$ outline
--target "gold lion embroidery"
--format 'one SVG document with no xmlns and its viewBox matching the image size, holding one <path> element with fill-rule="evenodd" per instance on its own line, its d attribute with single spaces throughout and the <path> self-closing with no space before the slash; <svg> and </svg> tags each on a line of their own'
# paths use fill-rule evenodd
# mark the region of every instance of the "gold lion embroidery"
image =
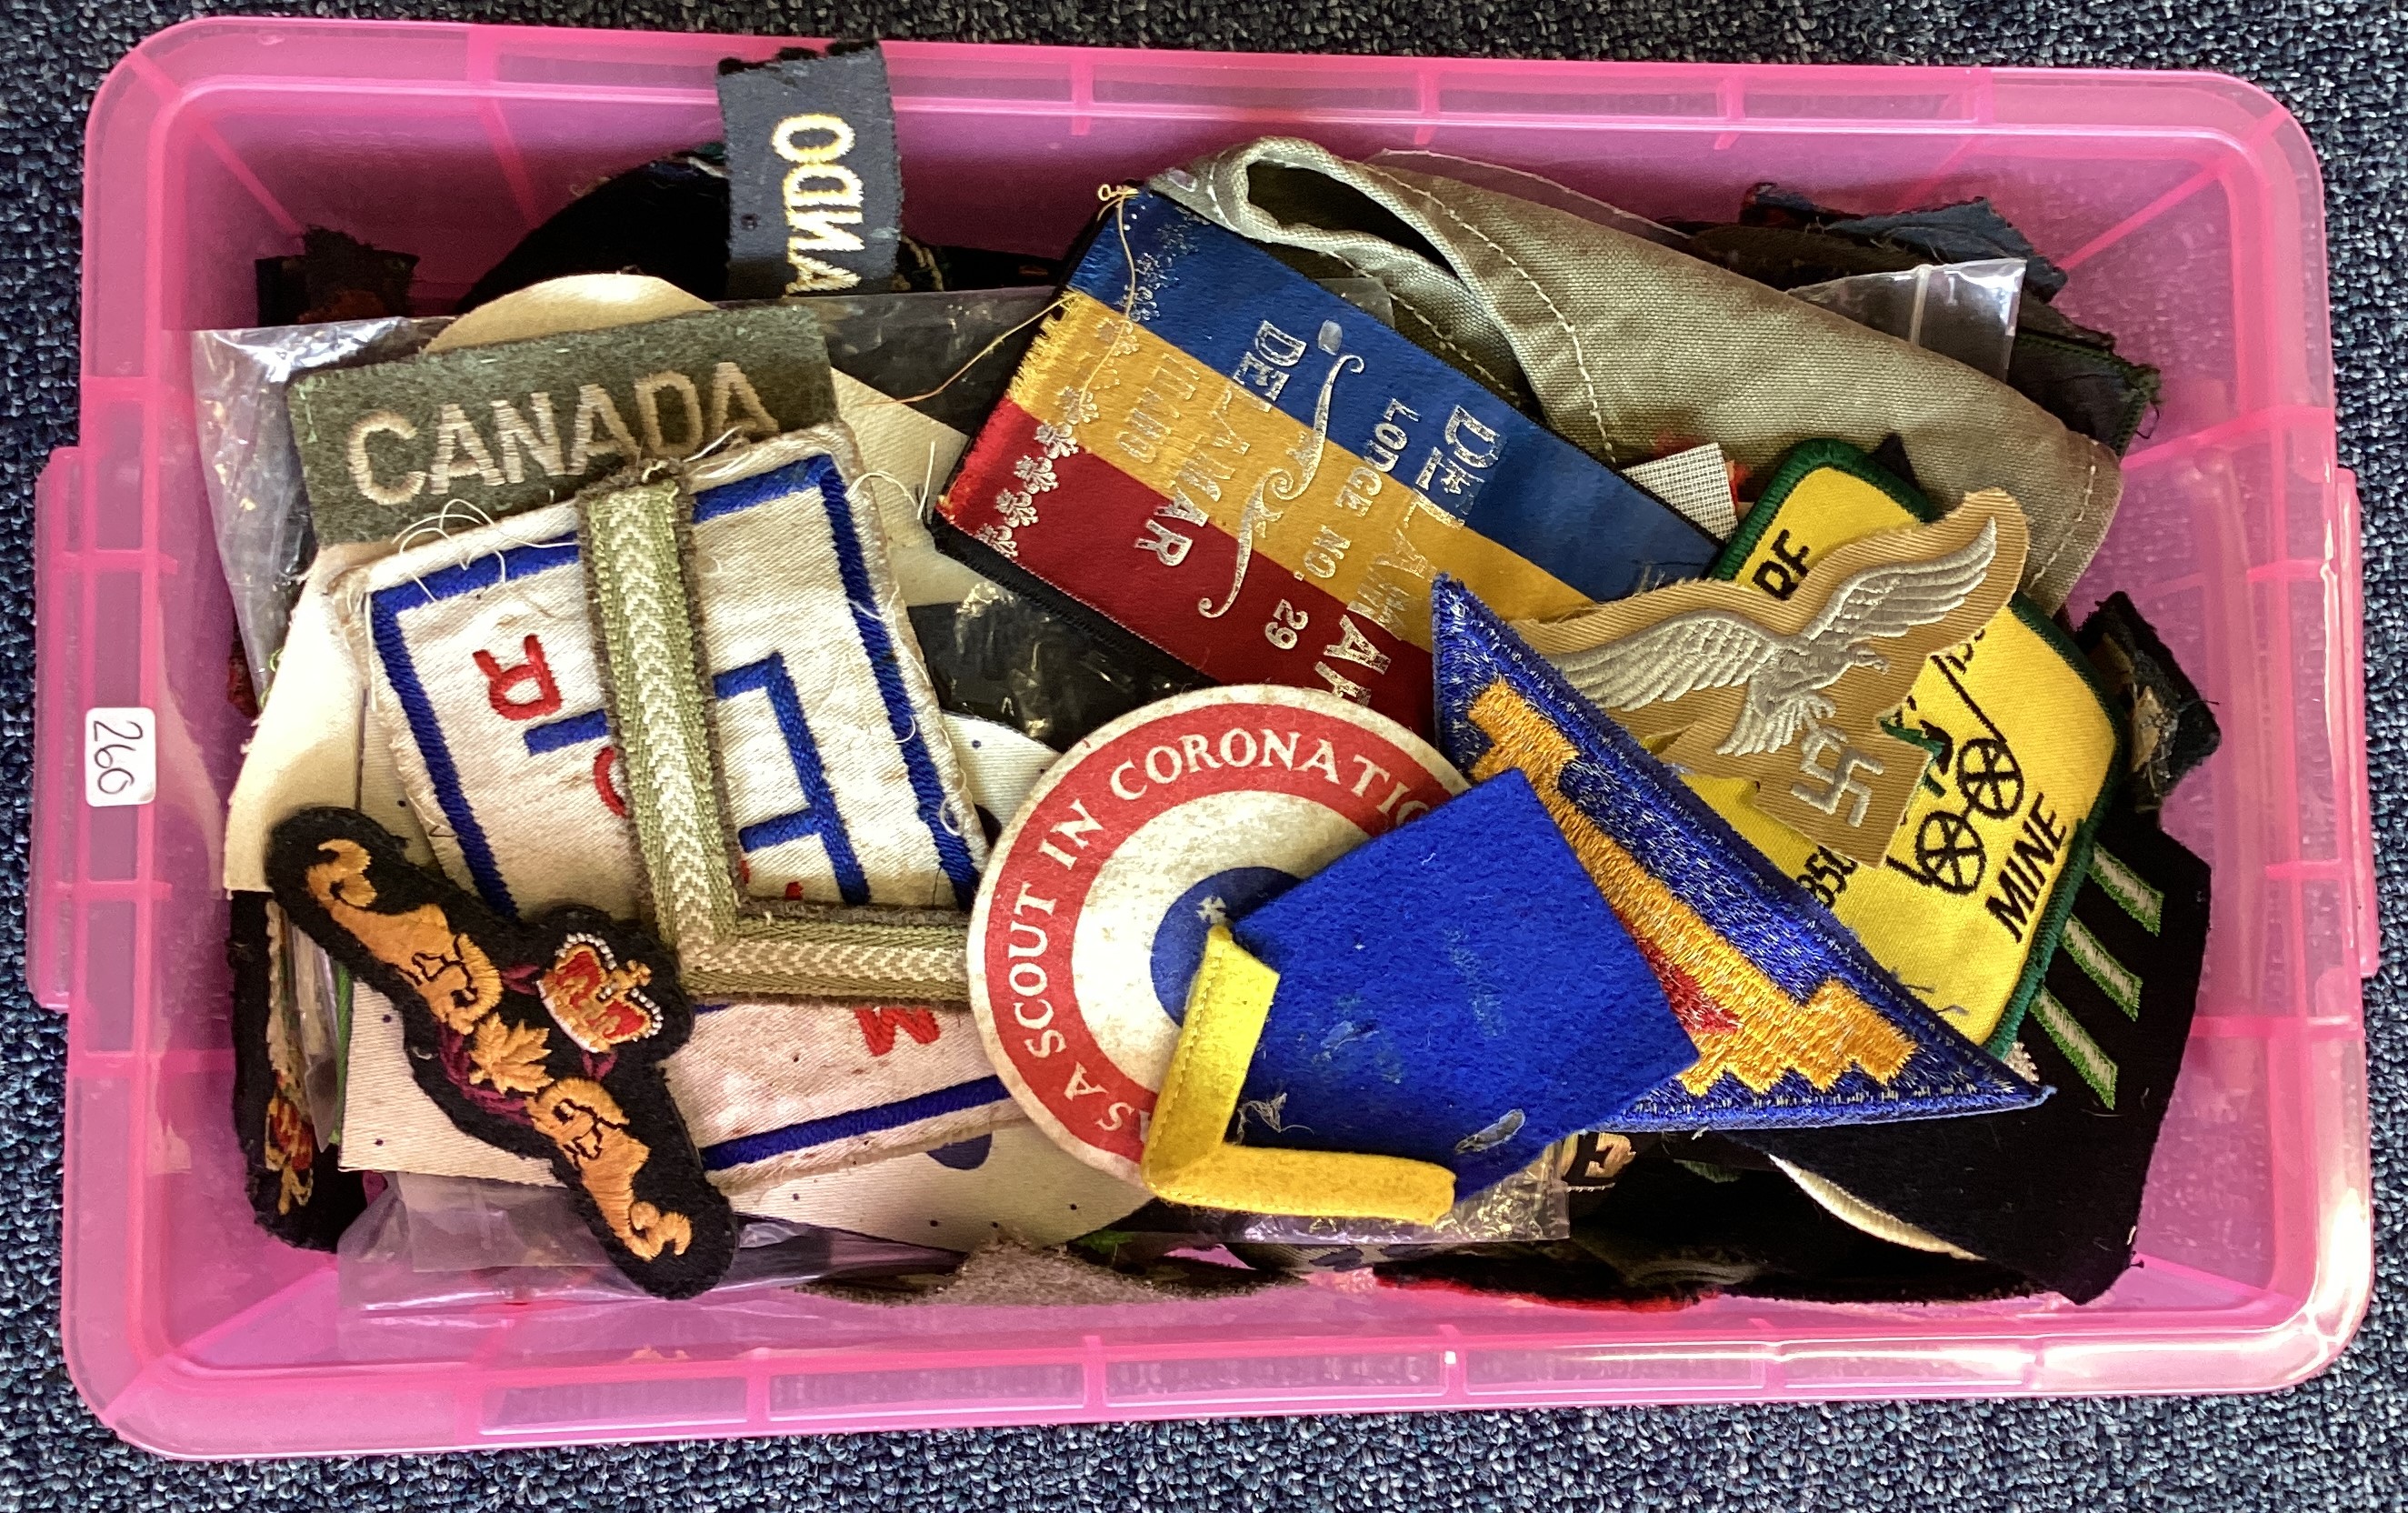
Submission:
<svg viewBox="0 0 2408 1513">
<path fill-rule="evenodd" d="M 310 1122 L 294 1102 L 287 1099 L 280 1088 L 269 1096 L 265 1120 L 265 1156 L 266 1166 L 279 1175 L 278 1212 L 281 1216 L 310 1202 L 313 1189 L 312 1171 L 318 1151 Z"/>
<path fill-rule="evenodd" d="M 501 1001 L 502 975 L 477 942 L 452 929 L 440 906 L 428 902 L 405 913 L 388 914 L 372 911 L 378 890 L 366 874 L 372 859 L 363 846 L 339 837 L 322 842 L 319 851 L 328 858 L 308 868 L 307 886 L 327 914 L 373 955 L 406 976 L 439 1022 L 465 1035 Z"/>
<path fill-rule="evenodd" d="M 692 1219 L 635 1198 L 634 1182 L 651 1155 L 616 1100 L 597 1082 L 584 1078 L 553 1078 L 546 1063 L 550 1038 L 543 1028 L 512 1024 L 500 1014 L 505 976 L 476 941 L 453 928 L 441 906 L 429 902 L 397 914 L 379 912 L 369 853 L 352 840 L 334 838 L 320 843 L 321 859 L 307 870 L 307 888 L 337 925 L 409 982 L 440 1024 L 467 1040 L 468 1082 L 508 1098 L 559 1150 L 619 1242 L 642 1261 L 685 1251 L 693 1240 Z M 571 1041 L 591 1052 L 650 1034 L 657 1025 L 657 1012 L 638 989 L 651 981 L 648 967 L 624 967 L 597 936 L 572 935 L 533 984 L 533 991 Z M 298 1160 L 306 1201 L 307 1155 Z M 270 1152 L 278 1152 L 272 1102 Z"/>
<path fill-rule="evenodd" d="M 631 1132 L 624 1114 L 607 1089 L 590 1080 L 572 1078 L 555 1081 L 535 1096 L 530 1104 L 537 1128 L 546 1133 L 575 1165 L 586 1189 L 616 1235 L 638 1257 L 652 1261 L 666 1250 L 683 1253 L 692 1239 L 692 1221 L 682 1214 L 666 1213 L 634 1196 L 633 1181 L 650 1155 L 649 1147 Z"/>
</svg>

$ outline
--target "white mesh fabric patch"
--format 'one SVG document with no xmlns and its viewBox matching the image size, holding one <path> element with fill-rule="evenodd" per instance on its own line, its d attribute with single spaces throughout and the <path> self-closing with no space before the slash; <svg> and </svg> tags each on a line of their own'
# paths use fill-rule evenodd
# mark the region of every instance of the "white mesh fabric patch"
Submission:
<svg viewBox="0 0 2408 1513">
<path fill-rule="evenodd" d="M 1719 445 L 1710 442 L 1622 469 L 1625 477 L 1653 493 L 1718 540 L 1727 540 L 1737 529 L 1738 518 L 1727 461 Z"/>
</svg>

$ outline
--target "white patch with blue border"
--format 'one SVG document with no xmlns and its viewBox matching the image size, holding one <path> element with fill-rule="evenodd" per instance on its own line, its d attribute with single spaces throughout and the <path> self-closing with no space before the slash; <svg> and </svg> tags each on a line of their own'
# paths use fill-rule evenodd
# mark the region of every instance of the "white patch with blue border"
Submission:
<svg viewBox="0 0 2408 1513">
<path fill-rule="evenodd" d="M 985 853 L 960 769 L 889 573 L 875 511 L 855 497 L 835 455 L 822 454 L 696 496 L 689 551 L 702 641 L 717 695 L 711 728 L 750 895 L 838 904 L 967 908 Z M 341 598 L 370 675 L 378 720 L 394 745 L 409 797 L 448 872 L 513 915 L 572 900 L 629 915 L 642 898 L 642 873 L 603 709 L 603 671 L 588 611 L 573 506 L 560 504 L 385 559 L 347 578 Z"/>
</svg>

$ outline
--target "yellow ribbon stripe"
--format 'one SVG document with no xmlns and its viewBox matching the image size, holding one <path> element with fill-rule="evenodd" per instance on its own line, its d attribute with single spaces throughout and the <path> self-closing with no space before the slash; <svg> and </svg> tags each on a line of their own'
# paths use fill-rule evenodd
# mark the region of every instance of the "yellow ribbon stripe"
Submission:
<svg viewBox="0 0 2408 1513">
<path fill-rule="evenodd" d="M 1508 618 L 1553 617 L 1587 606 L 1587 597 L 1435 506 L 1418 490 L 1278 410 L 1168 342 L 1090 297 L 1073 291 L 1034 346 L 1009 391 L 1015 405 L 1050 425 L 1075 423 L 1082 448 L 1227 536 L 1243 538 L 1253 505 L 1253 551 L 1426 651 L 1430 644 L 1426 589 L 1436 570 L 1453 572 Z M 1374 381 L 1346 369 L 1334 382 L 1365 384 Z M 1072 409 L 1080 395 L 1094 411 L 1083 422 Z"/>
</svg>

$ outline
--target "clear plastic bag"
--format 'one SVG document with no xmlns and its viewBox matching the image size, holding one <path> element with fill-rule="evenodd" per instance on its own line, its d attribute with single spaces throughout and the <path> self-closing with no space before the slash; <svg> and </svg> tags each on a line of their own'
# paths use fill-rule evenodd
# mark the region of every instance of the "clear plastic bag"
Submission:
<svg viewBox="0 0 2408 1513">
<path fill-rule="evenodd" d="M 491 1268 L 608 1267 L 608 1261 L 563 1189 L 403 1172 L 389 1178 L 407 1211 L 404 1255 L 412 1270 L 423 1273 L 460 1272 Z"/>
<path fill-rule="evenodd" d="M 1039 287 L 959 292 L 818 295 L 806 302 L 820 316 L 831 366 L 883 394 L 916 403 L 914 408 L 953 428 L 974 435 L 1004 393 L 1041 324 L 1035 318 L 1056 299 L 1054 289 Z"/>
<path fill-rule="evenodd" d="M 1897 272 L 1870 273 L 1791 289 L 1790 295 L 1914 345 L 1954 358 L 1993 378 L 2005 381 L 2013 353 L 2026 265 L 2022 259 L 1997 259 L 1945 265 L 1926 265 Z"/>
<path fill-rule="evenodd" d="M 563 1189 L 403 1173 L 386 1177 L 383 1191 L 344 1234 L 337 1251 L 339 1294 L 344 1306 L 368 1311 L 442 1309 L 501 1302 L 600 1302 L 644 1296 L 611 1265 Z M 710 1295 L 843 1278 L 874 1278 L 950 1271 L 963 1259 L 957 1253 L 778 1220 L 746 1219 L 735 1261 Z"/>
<path fill-rule="evenodd" d="M 278 958 L 280 1010 L 291 1014 L 304 1059 L 303 1088 L 321 1146 L 339 1145 L 341 1134 L 344 1065 L 348 1041 L 348 980 L 326 954 L 297 927 L 283 919 L 280 909 L 275 916 L 283 934 Z"/>
<path fill-rule="evenodd" d="M 387 318 L 307 325 L 194 332 L 192 338 L 192 373 L 197 435 L 221 562 L 233 599 L 237 627 L 255 690 L 265 696 L 292 607 L 315 549 L 284 393 L 295 377 L 313 371 L 363 366 L 416 353 L 449 323 L 440 319 Z"/>
<path fill-rule="evenodd" d="M 387 1176 L 380 1192 L 344 1233 L 337 1247 L 337 1292 L 344 1308 L 370 1312 L 436 1309 L 541 1299 L 558 1302 L 602 1301 L 627 1296 L 624 1283 L 613 1286 L 600 1275 L 610 1271 L 595 1246 L 590 1262 L 576 1266 L 543 1264 L 512 1266 L 497 1261 L 478 1267 L 422 1272 L 413 1261 L 413 1218 L 394 1177 Z"/>
<path fill-rule="evenodd" d="M 451 324 L 449 318 L 398 318 L 193 333 L 193 376 L 196 425 L 219 550 L 255 689 L 265 694 L 294 601 L 316 548 L 284 396 L 293 381 L 309 372 L 360 367 L 415 354 Z M 1032 319 L 1055 297 L 1050 289 L 823 297 L 809 302 L 822 322 L 832 365 L 885 394 L 909 397 L 938 387 L 978 356 L 976 364 L 920 409 L 959 429 L 974 431 L 1001 396 L 1037 328 Z"/>
<path fill-rule="evenodd" d="M 917 641 L 928 664 L 939 701 L 947 709 L 1007 726 L 1059 751 L 1121 714 L 1203 684 L 1201 677 L 1177 677 L 1133 660 L 1037 601 L 983 580 L 957 603 L 915 605 L 910 611 Z"/>
</svg>

